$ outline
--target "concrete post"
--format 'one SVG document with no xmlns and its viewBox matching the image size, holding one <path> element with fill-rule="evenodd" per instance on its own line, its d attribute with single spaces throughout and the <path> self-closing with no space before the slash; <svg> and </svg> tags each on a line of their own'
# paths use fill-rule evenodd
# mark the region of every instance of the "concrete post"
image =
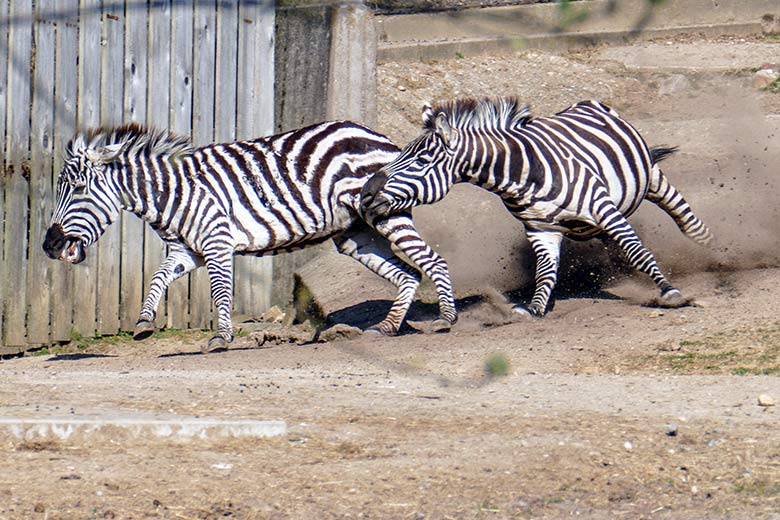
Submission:
<svg viewBox="0 0 780 520">
<path fill-rule="evenodd" d="M 276 75 L 275 128 L 278 133 L 330 119 L 349 119 L 369 125 L 375 124 L 376 115 L 376 34 L 373 15 L 362 0 L 283 0 L 277 3 L 276 20 Z M 316 255 L 326 245 L 274 257 L 271 303 L 285 309 L 292 300 L 294 271 Z"/>
<path fill-rule="evenodd" d="M 370 127 L 376 125 L 376 70 L 377 36 L 373 12 L 365 6 L 363 0 L 346 5 L 341 5 L 335 8 L 332 23 L 327 115 L 328 119 L 347 119 L 363 123 Z"/>
</svg>

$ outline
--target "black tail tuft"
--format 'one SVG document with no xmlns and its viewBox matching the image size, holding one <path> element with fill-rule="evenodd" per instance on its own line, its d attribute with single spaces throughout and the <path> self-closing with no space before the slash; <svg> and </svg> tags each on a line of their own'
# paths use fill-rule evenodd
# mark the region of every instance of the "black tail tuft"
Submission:
<svg viewBox="0 0 780 520">
<path fill-rule="evenodd" d="M 672 147 L 658 146 L 650 149 L 651 161 L 653 165 L 657 164 L 678 151 L 678 147 Z"/>
</svg>

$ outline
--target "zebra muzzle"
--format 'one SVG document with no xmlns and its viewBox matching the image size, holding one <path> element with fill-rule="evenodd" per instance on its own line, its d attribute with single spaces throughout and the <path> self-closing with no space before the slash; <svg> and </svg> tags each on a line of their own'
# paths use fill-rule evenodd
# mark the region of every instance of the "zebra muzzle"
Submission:
<svg viewBox="0 0 780 520">
<path fill-rule="evenodd" d="M 69 237 L 65 235 L 60 225 L 56 224 L 50 227 L 47 231 L 44 242 L 42 247 L 44 251 L 51 259 L 58 260 L 74 264 L 82 262 L 85 258 L 86 254 L 84 242 L 80 239 L 75 237 Z"/>
<path fill-rule="evenodd" d="M 86 251 L 83 242 L 79 239 L 70 239 L 69 244 L 62 252 L 59 257 L 59 260 L 69 263 L 77 264 L 83 261 L 86 257 Z"/>
</svg>

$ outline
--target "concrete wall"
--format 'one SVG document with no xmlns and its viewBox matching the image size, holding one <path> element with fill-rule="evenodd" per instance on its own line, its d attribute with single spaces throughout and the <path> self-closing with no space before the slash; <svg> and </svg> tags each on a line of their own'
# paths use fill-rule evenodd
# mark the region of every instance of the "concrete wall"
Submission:
<svg viewBox="0 0 780 520">
<path fill-rule="evenodd" d="M 640 37 L 657 37 L 674 33 L 693 32 L 715 35 L 725 32 L 761 33 L 763 16 L 780 16 L 780 3 L 776 0 L 670 0 L 653 7 L 647 0 L 585 0 L 572 3 L 567 11 L 562 11 L 559 4 L 551 3 L 386 16 L 377 17 L 377 30 L 379 39 L 378 62 L 440 59 L 454 56 L 458 53 L 468 55 L 510 52 L 529 47 L 555 49 Z"/>
</svg>

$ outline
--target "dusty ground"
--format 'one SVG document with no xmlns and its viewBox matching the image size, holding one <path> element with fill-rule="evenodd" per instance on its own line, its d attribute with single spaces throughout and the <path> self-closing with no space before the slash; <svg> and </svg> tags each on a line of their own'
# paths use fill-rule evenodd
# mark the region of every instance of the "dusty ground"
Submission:
<svg viewBox="0 0 780 520">
<path fill-rule="evenodd" d="M 178 443 L 124 439 L 19 442 L 3 436 L 0 446 L 0 518 L 397 518 L 402 519 L 609 518 L 780 518 L 780 433 L 777 407 L 758 406 L 761 393 L 780 401 L 779 271 L 771 242 L 759 241 L 741 263 L 726 249 L 756 242 L 748 228 L 731 233 L 709 262 L 691 261 L 659 245 L 659 259 L 695 306 L 672 310 L 645 306 L 655 293 L 642 278 L 612 279 L 602 292 L 583 293 L 573 281 L 562 291 L 554 312 L 542 320 L 505 324 L 500 304 L 461 300 L 462 318 L 450 335 L 407 334 L 397 338 L 365 338 L 307 345 L 274 340 L 260 345 L 253 333 L 239 338 L 230 352 L 199 356 L 205 334 L 164 334 L 139 345 L 125 339 L 75 343 L 56 352 L 0 361 L 0 406 L 5 414 L 34 414 L 39 410 L 73 413 L 114 410 L 286 420 L 290 433 L 274 439 Z M 521 93 L 545 113 L 586 97 L 599 97 L 638 119 L 686 120 L 701 114 L 702 99 L 735 102 L 715 87 L 726 83 L 740 90 L 759 111 L 776 113 L 777 98 L 750 90 L 749 72 L 693 76 L 688 92 L 676 96 L 660 93 L 668 75 L 634 76 L 587 53 L 566 57 L 528 52 L 504 59 L 466 58 L 430 65 L 387 65 L 380 72 L 381 121 L 388 121 L 385 130 L 401 142 L 415 135 L 420 100 L 470 93 Z M 447 251 L 460 287 L 503 287 L 490 274 L 504 266 L 486 261 L 469 272 L 462 249 Z M 474 236 L 454 231 L 448 236 L 430 219 L 430 230 L 442 248 Z M 425 320 L 431 308 L 419 304 L 411 320 Z M 720 210 L 728 215 L 732 200 L 722 195 Z M 713 226 L 728 231 L 735 221 L 727 218 Z M 713 149 L 713 157 L 731 153 Z"/>
</svg>

